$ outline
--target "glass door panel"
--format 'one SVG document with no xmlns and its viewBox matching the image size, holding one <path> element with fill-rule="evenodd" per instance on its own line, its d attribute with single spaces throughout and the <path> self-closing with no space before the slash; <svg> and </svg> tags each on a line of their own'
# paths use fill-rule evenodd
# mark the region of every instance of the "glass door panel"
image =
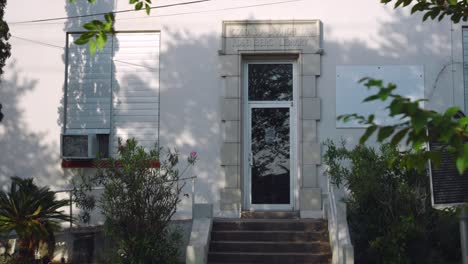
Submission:
<svg viewBox="0 0 468 264">
<path fill-rule="evenodd" d="M 251 204 L 290 204 L 291 181 L 290 180 L 291 158 L 290 152 L 291 148 L 290 123 L 291 107 L 256 107 L 252 106 L 250 111 L 251 115 L 251 136 L 251 150 L 249 163 L 251 168 Z"/>
</svg>

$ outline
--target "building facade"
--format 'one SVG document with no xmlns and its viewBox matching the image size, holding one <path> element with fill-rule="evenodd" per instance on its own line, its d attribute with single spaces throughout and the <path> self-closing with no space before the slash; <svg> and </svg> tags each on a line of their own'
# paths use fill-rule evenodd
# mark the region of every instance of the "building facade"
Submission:
<svg viewBox="0 0 468 264">
<path fill-rule="evenodd" d="M 327 180 L 321 160 L 324 140 L 344 140 L 350 145 L 356 144 L 364 129 L 357 124 L 343 124 L 336 121 L 338 114 L 358 112 L 364 114 L 381 113 L 382 105 L 360 105 L 367 92 L 356 83 L 362 77 L 373 77 L 397 83 L 402 94 L 416 98 L 427 97 L 426 108 L 442 111 L 453 104 L 465 110 L 464 62 L 464 42 L 468 42 L 461 23 L 454 25 L 448 20 L 423 23 L 420 15 L 409 15 L 409 10 L 394 10 L 373 0 L 359 1 L 273 1 L 221 0 L 192 2 L 160 0 L 148 17 L 143 11 L 119 12 L 131 8 L 126 0 L 99 1 L 93 5 L 52 0 L 45 4 L 22 0 L 8 2 L 6 16 L 11 32 L 12 55 L 5 70 L 0 91 L 0 99 L 5 117 L 0 125 L 0 183 L 5 189 L 11 176 L 34 177 L 38 184 L 60 189 L 69 187 L 70 179 L 81 173 L 92 173 L 92 169 L 70 163 L 92 153 L 93 146 L 105 154 L 115 155 L 118 138 L 135 138 L 148 149 L 157 143 L 165 147 L 176 147 L 182 154 L 197 150 L 199 161 L 191 173 L 198 177 L 195 183 L 195 203 L 213 203 L 215 217 L 239 217 L 242 210 L 286 210 L 299 211 L 302 218 L 322 218 L 323 201 L 327 194 Z M 109 37 L 104 50 L 91 57 L 86 47 L 73 44 L 82 24 L 103 15 L 89 15 L 116 10 L 115 36 Z M 191 198 L 183 198 L 176 219 L 191 218 Z M 192 187 L 188 181 L 185 192 L 189 193 Z M 393 122 L 381 114 L 382 122 Z"/>
</svg>

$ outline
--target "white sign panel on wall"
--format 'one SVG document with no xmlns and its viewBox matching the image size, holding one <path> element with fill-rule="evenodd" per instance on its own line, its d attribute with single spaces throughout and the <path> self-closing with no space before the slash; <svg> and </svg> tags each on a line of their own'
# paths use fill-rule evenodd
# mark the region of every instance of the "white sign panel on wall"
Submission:
<svg viewBox="0 0 468 264">
<path fill-rule="evenodd" d="M 391 82 L 397 85 L 397 89 L 393 92 L 413 99 L 419 99 L 424 98 L 424 70 L 422 65 L 393 65 L 377 66 L 345 65 L 336 67 L 336 116 L 355 113 L 360 115 L 367 116 L 371 114 L 375 114 L 375 122 L 382 125 L 390 125 L 398 122 L 400 118 L 390 118 L 386 108 L 390 101 L 382 102 L 383 101 L 362 102 L 365 98 L 377 92 L 377 88 L 368 89 L 364 84 L 359 82 L 362 78 L 367 77 L 383 80 L 384 85 Z M 337 120 L 336 123 L 337 128 L 361 128 L 364 126 L 354 121 L 349 121 L 346 123 Z"/>
</svg>

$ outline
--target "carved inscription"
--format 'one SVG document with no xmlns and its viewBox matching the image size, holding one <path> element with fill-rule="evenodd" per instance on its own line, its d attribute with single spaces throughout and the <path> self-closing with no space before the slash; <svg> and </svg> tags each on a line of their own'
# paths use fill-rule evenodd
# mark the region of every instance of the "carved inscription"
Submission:
<svg viewBox="0 0 468 264">
<path fill-rule="evenodd" d="M 308 39 L 304 38 L 296 38 L 292 39 L 286 38 L 284 41 L 284 46 L 289 47 L 302 47 L 309 46 L 309 42 Z"/>
<path fill-rule="evenodd" d="M 228 38 L 231 44 L 230 46 L 234 48 L 252 48 L 253 46 L 258 47 L 275 47 L 279 46 L 290 47 L 307 47 L 312 45 L 310 40 L 306 38 Z"/>
<path fill-rule="evenodd" d="M 235 38 L 233 39 L 232 40 L 232 47 L 235 48 L 248 48 L 253 46 L 252 43 L 252 39 L 240 38 Z"/>
<path fill-rule="evenodd" d="M 318 34 L 317 30 L 317 26 L 316 22 L 307 22 L 301 23 L 297 22 L 285 23 L 240 23 L 225 24 L 225 31 L 226 37 L 286 37 L 309 36 L 315 36 Z"/>
<path fill-rule="evenodd" d="M 224 24 L 225 44 L 224 43 L 225 51 L 229 53 L 236 53 L 240 50 L 269 50 L 300 49 L 306 52 L 316 52 L 320 45 L 319 40 L 320 29 L 317 21 L 305 21 L 301 22 L 295 21 L 288 22 L 282 21 L 280 22 L 259 22 L 255 23 L 249 22 L 228 22 Z"/>
<path fill-rule="evenodd" d="M 254 43 L 255 47 L 273 47 L 278 45 L 278 40 L 282 40 L 281 39 L 269 38 L 256 38 Z"/>
</svg>

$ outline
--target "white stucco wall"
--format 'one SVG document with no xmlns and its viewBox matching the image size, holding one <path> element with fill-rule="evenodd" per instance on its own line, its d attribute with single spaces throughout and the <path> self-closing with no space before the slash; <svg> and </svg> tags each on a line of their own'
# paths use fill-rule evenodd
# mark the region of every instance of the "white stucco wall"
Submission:
<svg viewBox="0 0 468 264">
<path fill-rule="evenodd" d="M 426 93 L 429 100 L 427 107 L 442 110 L 453 104 L 463 107 L 462 52 L 461 24 L 451 26 L 449 21 L 422 23 L 419 15 L 409 16 L 409 10 L 394 10 L 374 0 L 350 1 L 328 1 L 308 0 L 296 1 L 260 0 L 216 0 L 203 3 L 152 10 L 151 16 L 147 17 L 143 11 L 117 14 L 116 30 L 161 30 L 160 82 L 161 96 L 160 140 L 163 146 L 177 147 L 183 154 L 194 150 L 198 152 L 200 159 L 192 173 L 199 177 L 196 186 L 196 202 L 213 202 L 217 211 L 219 189 L 224 186 L 220 168 L 220 150 L 222 141 L 220 116 L 223 93 L 221 86 L 218 51 L 221 47 L 222 20 L 319 19 L 323 24 L 323 38 L 322 75 L 317 79 L 318 95 L 322 101 L 322 115 L 318 130 L 319 141 L 344 138 L 351 144 L 355 143 L 362 133 L 362 129 L 336 129 L 335 114 L 335 70 L 337 65 L 424 65 Z M 3 105 L 4 120 L 0 124 L 0 186 L 6 188 L 10 176 L 35 177 L 38 184 L 61 188 L 69 185 L 70 173 L 64 172 L 60 166 L 60 144 L 62 99 L 65 69 L 64 62 L 65 30 L 78 30 L 82 20 L 76 19 L 34 23 L 14 24 L 20 21 L 85 14 L 130 8 L 127 0 L 99 1 L 91 11 L 82 0 L 84 9 L 78 12 L 75 5 L 62 0 L 48 0 L 46 5 L 41 1 L 16 0 L 9 1 L 6 12 L 6 19 L 10 24 L 12 51 L 0 88 L 0 101 Z M 184 199 L 178 217 L 190 217 L 190 199 Z M 154 5 L 164 5 L 183 1 L 159 0 Z M 190 189 L 190 182 L 187 187 L 187 193 Z"/>
</svg>

